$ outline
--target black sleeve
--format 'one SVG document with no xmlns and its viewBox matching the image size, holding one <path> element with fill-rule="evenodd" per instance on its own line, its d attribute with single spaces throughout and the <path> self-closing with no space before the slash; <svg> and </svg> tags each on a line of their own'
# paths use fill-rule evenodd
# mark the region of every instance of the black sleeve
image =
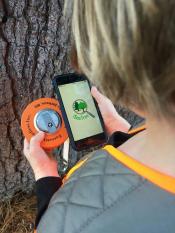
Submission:
<svg viewBox="0 0 175 233">
<path fill-rule="evenodd" d="M 62 184 L 62 179 L 59 177 L 46 177 L 39 179 L 36 183 L 36 187 L 37 205 L 37 214 L 35 224 L 35 228 L 36 228 L 42 216 L 47 208 L 50 201 L 50 200 L 55 192 L 59 189 Z"/>
<path fill-rule="evenodd" d="M 125 133 L 118 131 L 113 133 L 108 140 L 107 145 L 111 145 L 117 148 L 118 147 L 124 143 L 138 133 L 144 130 L 142 129 L 136 132 L 131 134 Z"/>
</svg>

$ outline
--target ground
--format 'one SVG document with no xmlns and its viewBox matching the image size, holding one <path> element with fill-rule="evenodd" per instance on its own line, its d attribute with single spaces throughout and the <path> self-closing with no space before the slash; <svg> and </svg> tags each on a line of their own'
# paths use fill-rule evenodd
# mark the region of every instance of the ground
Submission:
<svg viewBox="0 0 175 233">
<path fill-rule="evenodd" d="M 36 213 L 36 199 L 35 195 L 31 195 L 21 193 L 17 193 L 13 198 L 12 200 L 5 201 L 0 203 L 0 233 L 31 233 L 33 232 L 34 224 Z"/>
</svg>

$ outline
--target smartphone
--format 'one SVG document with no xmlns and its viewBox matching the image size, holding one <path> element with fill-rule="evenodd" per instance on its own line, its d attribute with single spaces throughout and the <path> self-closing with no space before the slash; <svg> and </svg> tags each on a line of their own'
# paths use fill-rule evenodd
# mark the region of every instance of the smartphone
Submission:
<svg viewBox="0 0 175 233">
<path fill-rule="evenodd" d="M 91 88 L 89 80 L 84 75 L 80 75 L 75 73 L 59 75 L 54 78 L 53 83 L 54 89 L 59 101 L 63 117 L 68 133 L 72 147 L 76 150 L 79 151 L 92 147 L 103 144 L 105 143 L 107 138 L 106 134 L 103 120 L 99 109 L 97 104 L 95 100 L 91 94 Z"/>
</svg>

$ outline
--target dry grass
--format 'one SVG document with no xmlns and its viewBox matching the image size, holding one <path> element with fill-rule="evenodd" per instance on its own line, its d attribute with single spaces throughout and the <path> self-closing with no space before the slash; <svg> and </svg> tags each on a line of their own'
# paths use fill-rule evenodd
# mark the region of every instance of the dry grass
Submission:
<svg viewBox="0 0 175 233">
<path fill-rule="evenodd" d="M 2 202 L 0 204 L 0 233 L 32 233 L 33 231 L 34 223 L 36 212 L 36 199 L 34 196 L 28 195 L 21 193 L 19 193 L 15 195 L 13 199 L 8 201 Z"/>
</svg>

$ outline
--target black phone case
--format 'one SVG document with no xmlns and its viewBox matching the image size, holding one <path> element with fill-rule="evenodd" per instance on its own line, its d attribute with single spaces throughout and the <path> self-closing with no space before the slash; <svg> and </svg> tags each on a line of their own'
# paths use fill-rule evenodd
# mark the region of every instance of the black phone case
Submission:
<svg viewBox="0 0 175 233">
<path fill-rule="evenodd" d="M 70 141 L 71 145 L 72 146 L 74 150 L 79 151 L 89 149 L 90 145 L 86 145 L 86 141 L 84 140 L 89 140 L 94 137 L 95 137 L 95 135 L 85 139 L 79 140 L 78 142 L 82 144 L 82 148 L 79 149 L 76 145 L 74 140 L 70 125 L 68 119 L 64 106 L 60 93 L 59 93 L 57 80 L 61 78 L 67 77 L 69 75 L 70 77 L 70 78 L 75 75 L 80 78 L 76 80 L 78 81 L 76 82 L 80 81 L 87 80 L 90 88 L 91 90 L 91 85 L 89 81 L 86 77 L 86 76 L 73 73 L 69 73 L 71 74 L 66 74 L 60 75 L 55 76 L 52 82 L 52 84 L 54 88 L 54 92 L 56 93 L 58 100 L 59 101 L 62 114 L 66 127 Z M 95 99 L 93 98 L 95 106 L 96 107 L 99 118 L 104 132 L 104 139 L 100 141 L 102 142 L 98 144 L 97 145 L 92 143 L 91 147 L 99 145 L 105 143 L 107 139 L 107 137 L 106 133 L 103 119 L 97 103 Z"/>
</svg>

